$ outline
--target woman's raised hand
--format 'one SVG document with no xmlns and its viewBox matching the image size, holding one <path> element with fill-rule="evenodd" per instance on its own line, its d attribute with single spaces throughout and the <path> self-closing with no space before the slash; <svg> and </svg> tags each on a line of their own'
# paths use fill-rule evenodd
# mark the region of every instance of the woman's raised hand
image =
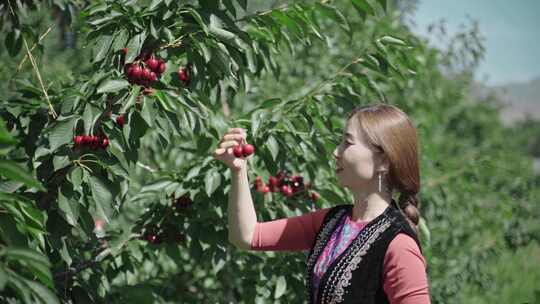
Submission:
<svg viewBox="0 0 540 304">
<path fill-rule="evenodd" d="M 245 130 L 240 128 L 232 128 L 223 136 L 219 144 L 218 143 L 218 148 L 214 151 L 213 156 L 216 159 L 226 164 L 231 170 L 238 171 L 245 168 L 247 163 L 247 158 L 243 157 L 237 157 L 233 151 L 233 148 L 240 145 L 245 143 L 246 137 L 247 136 Z"/>
</svg>

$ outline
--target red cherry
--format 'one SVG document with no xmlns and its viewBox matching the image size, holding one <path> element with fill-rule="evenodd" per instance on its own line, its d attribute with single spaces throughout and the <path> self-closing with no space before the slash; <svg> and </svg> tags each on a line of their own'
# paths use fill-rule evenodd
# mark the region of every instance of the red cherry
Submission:
<svg viewBox="0 0 540 304">
<path fill-rule="evenodd" d="M 179 79 L 186 84 L 190 81 L 189 80 L 188 70 L 184 68 L 180 68 L 178 72 L 179 75 Z"/>
<path fill-rule="evenodd" d="M 78 146 L 82 144 L 83 142 L 83 136 L 74 136 L 74 142 L 76 146 Z"/>
<path fill-rule="evenodd" d="M 269 179 L 268 183 L 269 183 L 271 187 L 277 187 L 279 183 L 278 179 L 274 178 L 276 177 L 270 176 Z"/>
<path fill-rule="evenodd" d="M 125 64 L 124 67 L 124 72 L 126 76 L 131 77 L 132 77 L 131 75 L 131 71 L 133 67 L 133 65 L 131 64 Z"/>
<path fill-rule="evenodd" d="M 144 68 L 142 72 L 142 76 L 140 77 L 144 80 L 148 80 L 147 81 L 151 80 L 151 75 L 152 71 L 148 68 Z"/>
<path fill-rule="evenodd" d="M 150 82 L 154 82 L 157 81 L 157 76 L 155 72 L 150 72 L 149 82 L 150 80 Z"/>
<path fill-rule="evenodd" d="M 243 155 L 243 150 L 241 145 L 238 145 L 233 148 L 233 154 L 237 157 L 242 157 Z"/>
<path fill-rule="evenodd" d="M 245 144 L 244 146 L 243 144 L 242 150 L 243 156 L 247 157 L 248 156 L 254 153 L 254 149 L 253 145 L 249 144 Z"/>
<path fill-rule="evenodd" d="M 290 189 L 288 185 L 283 185 L 281 188 L 281 192 L 284 194 L 288 193 Z"/>
<path fill-rule="evenodd" d="M 291 178 L 293 182 L 297 182 L 301 184 L 303 183 L 303 177 L 299 175 L 296 175 Z"/>
<path fill-rule="evenodd" d="M 92 136 L 88 135 L 84 135 L 82 140 L 82 144 L 90 144 L 92 141 Z"/>
<path fill-rule="evenodd" d="M 164 61 L 160 60 L 160 63 L 158 69 L 159 74 L 163 74 L 165 72 L 166 68 L 166 63 Z"/>
<path fill-rule="evenodd" d="M 270 190 L 271 189 L 267 186 L 264 186 L 262 190 L 262 193 L 265 194 L 269 192 Z"/>
<path fill-rule="evenodd" d="M 121 127 L 123 127 L 125 123 L 125 119 L 124 115 L 121 115 L 116 118 L 116 123 Z"/>
<path fill-rule="evenodd" d="M 179 232 L 179 233 L 176 234 L 175 239 L 177 243 L 184 243 L 186 239 L 184 234 L 183 234 Z"/>
<path fill-rule="evenodd" d="M 191 207 L 191 205 L 194 203 L 188 195 L 183 195 L 176 200 L 176 209 L 185 209 Z"/>
<path fill-rule="evenodd" d="M 143 70 L 138 66 L 134 66 L 131 71 L 131 77 L 136 80 L 137 80 L 141 79 L 143 74 Z"/>
<path fill-rule="evenodd" d="M 101 219 L 97 219 L 94 221 L 95 225 L 95 230 L 102 230 L 104 226 L 105 222 Z"/>
<path fill-rule="evenodd" d="M 101 146 L 104 150 L 109 144 L 109 139 L 106 137 L 102 139 L 101 144 Z"/>
<path fill-rule="evenodd" d="M 159 64 L 160 64 L 158 60 L 153 57 L 152 57 L 146 61 L 146 63 L 147 67 L 154 71 L 155 71 L 159 68 Z"/>
<path fill-rule="evenodd" d="M 313 201 L 317 201 L 319 198 L 320 197 L 318 193 L 316 192 L 312 192 L 311 194 L 311 198 Z"/>
<path fill-rule="evenodd" d="M 99 138 L 96 136 L 92 136 L 94 135 L 90 136 L 90 140 L 89 144 L 91 149 L 96 150 L 98 148 L 99 142 Z"/>
<path fill-rule="evenodd" d="M 156 234 L 151 233 L 147 235 L 147 241 L 151 243 L 152 244 L 159 244 L 161 241 L 160 237 Z"/>
</svg>

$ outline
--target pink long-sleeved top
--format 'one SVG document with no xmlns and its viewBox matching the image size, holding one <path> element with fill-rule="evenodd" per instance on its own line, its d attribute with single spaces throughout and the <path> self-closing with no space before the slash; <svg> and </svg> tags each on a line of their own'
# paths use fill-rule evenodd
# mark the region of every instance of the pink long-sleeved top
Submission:
<svg viewBox="0 0 540 304">
<path fill-rule="evenodd" d="M 390 243 L 385 255 L 383 265 L 383 288 L 391 304 L 430 304 L 426 269 L 426 262 L 416 242 L 409 236 L 400 232 Z M 303 251 L 311 249 L 326 214 L 331 208 L 321 209 L 298 216 L 265 222 L 257 222 L 250 248 L 255 251 Z M 329 265 L 343 252 L 356 236 L 369 222 L 358 222 L 352 221 L 349 213 L 335 230 L 328 243 L 316 262 L 314 269 L 315 296 L 316 295 L 319 282 Z"/>
</svg>

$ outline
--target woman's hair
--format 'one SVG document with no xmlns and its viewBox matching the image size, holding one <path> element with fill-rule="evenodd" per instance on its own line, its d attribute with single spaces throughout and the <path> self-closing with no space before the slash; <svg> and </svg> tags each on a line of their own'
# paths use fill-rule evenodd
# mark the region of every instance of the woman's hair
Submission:
<svg viewBox="0 0 540 304">
<path fill-rule="evenodd" d="M 391 194 L 395 188 L 400 194 L 398 204 L 405 214 L 413 229 L 418 233 L 418 225 L 420 217 L 420 202 L 417 196 L 420 190 L 419 156 L 418 154 L 416 129 L 409 117 L 401 110 L 395 106 L 387 104 L 372 104 L 374 105 L 360 106 L 352 110 L 348 115 L 347 120 L 355 116 L 359 130 L 363 134 L 366 139 L 368 145 L 375 153 L 384 153 L 387 157 L 390 163 L 387 182 Z"/>
</svg>

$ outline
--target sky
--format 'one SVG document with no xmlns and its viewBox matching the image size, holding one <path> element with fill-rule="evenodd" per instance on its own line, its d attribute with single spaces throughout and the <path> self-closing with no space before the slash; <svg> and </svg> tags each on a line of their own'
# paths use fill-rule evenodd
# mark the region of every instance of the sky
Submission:
<svg viewBox="0 0 540 304">
<path fill-rule="evenodd" d="M 440 21 L 443 17 L 446 21 L 447 30 L 450 35 L 460 31 L 460 25 L 471 25 L 467 15 L 478 21 L 480 31 L 485 39 L 484 46 L 486 50 L 484 57 L 475 74 L 475 79 L 491 86 L 512 83 L 526 82 L 540 77 L 540 0 L 518 0 L 514 1 L 502 0 L 455 0 L 451 1 L 435 0 L 419 0 L 416 12 L 412 18 L 416 25 L 412 28 L 416 33 L 427 37 L 427 25 Z M 436 37 L 429 37 L 433 44 L 437 45 Z"/>
</svg>

